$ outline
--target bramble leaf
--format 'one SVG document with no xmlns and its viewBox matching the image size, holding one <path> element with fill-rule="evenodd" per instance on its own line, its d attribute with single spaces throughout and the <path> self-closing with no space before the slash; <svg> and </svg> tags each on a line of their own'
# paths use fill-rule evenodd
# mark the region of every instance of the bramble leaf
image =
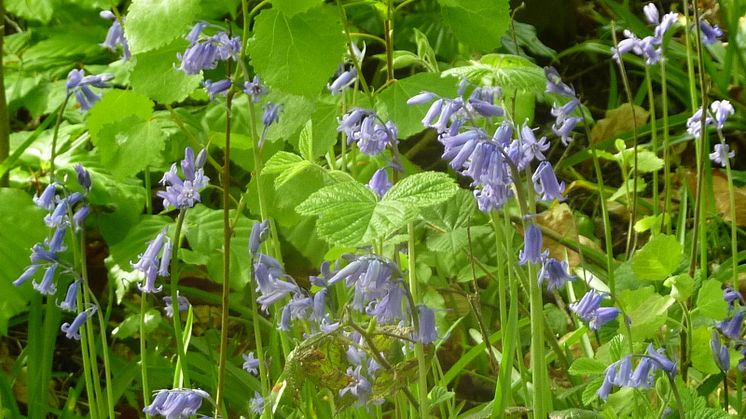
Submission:
<svg viewBox="0 0 746 419">
<path fill-rule="evenodd" d="M 130 49 L 135 54 L 152 50 L 166 44 L 179 37 L 185 36 L 189 30 L 189 26 L 194 23 L 200 10 L 200 0 L 165 1 L 157 0 L 133 0 L 127 13 L 125 30 Z"/>
</svg>

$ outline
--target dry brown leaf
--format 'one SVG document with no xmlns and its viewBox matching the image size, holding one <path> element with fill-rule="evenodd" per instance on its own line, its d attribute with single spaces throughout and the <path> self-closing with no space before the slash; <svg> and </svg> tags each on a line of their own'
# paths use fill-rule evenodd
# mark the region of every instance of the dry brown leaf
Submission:
<svg viewBox="0 0 746 419">
<path fill-rule="evenodd" d="M 635 125 L 633 122 L 633 113 L 632 108 L 628 102 L 617 108 L 607 111 L 605 118 L 599 120 L 593 127 L 591 133 L 591 142 L 596 143 L 612 138 L 622 133 L 632 131 Z M 635 105 L 634 108 L 634 115 L 637 128 L 643 125 L 648 121 L 649 112 L 643 108 Z"/>
<path fill-rule="evenodd" d="M 578 235 L 577 227 L 575 221 L 572 211 L 566 203 L 560 203 L 539 214 L 536 218 L 536 223 L 557 233 L 561 238 L 578 242 L 581 244 L 598 249 L 596 243 L 586 237 Z M 579 254 L 556 241 L 549 238 L 545 235 L 544 238 L 544 247 L 549 250 L 550 256 L 559 260 L 565 260 L 566 257 L 571 268 L 581 265 L 581 259 Z"/>
<path fill-rule="evenodd" d="M 719 170 L 713 170 L 713 185 L 714 203 L 715 208 L 726 222 L 732 221 L 727 177 L 724 172 Z M 746 188 L 734 187 L 736 214 L 736 224 L 741 227 L 746 226 Z"/>
</svg>

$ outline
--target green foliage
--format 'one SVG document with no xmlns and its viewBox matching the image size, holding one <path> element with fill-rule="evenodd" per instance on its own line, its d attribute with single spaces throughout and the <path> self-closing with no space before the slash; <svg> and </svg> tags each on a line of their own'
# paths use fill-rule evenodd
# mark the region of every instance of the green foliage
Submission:
<svg viewBox="0 0 746 419">
<path fill-rule="evenodd" d="M 178 39 L 166 45 L 162 46 L 156 49 L 134 55 L 136 62 L 130 80 L 134 92 L 144 95 L 161 104 L 169 104 L 183 100 L 195 89 L 200 85 L 201 79 L 199 75 L 188 75 L 176 68 L 177 61 L 176 52 L 182 53 L 188 44 L 186 40 Z"/>
<path fill-rule="evenodd" d="M 682 256 L 682 249 L 676 237 L 662 234 L 653 237 L 648 243 L 635 253 L 632 259 L 632 268 L 637 278 L 642 280 L 659 281 L 663 280 L 673 273 L 680 263 Z"/>
<path fill-rule="evenodd" d="M 0 201 L 4 204 L 0 205 L 0 257 L 4 261 L 0 266 L 0 292 L 4 296 L 0 305 L 0 336 L 6 336 L 9 319 L 25 310 L 26 306 L 33 291 L 29 282 L 19 288 L 15 288 L 12 284 L 23 272 L 28 264 L 31 248 L 36 242 L 41 242 L 46 238 L 48 231 L 42 221 L 44 215 L 43 211 L 36 208 L 28 194 L 20 190 L 14 189 L 0 188 Z M 34 281 L 40 281 L 40 272 Z"/>
<path fill-rule="evenodd" d="M 137 54 L 155 49 L 167 44 L 177 38 L 184 36 L 197 19 L 200 8 L 200 0 L 185 0 L 176 2 L 155 0 L 134 0 L 128 9 L 126 25 L 126 34 L 132 54 Z"/>
<path fill-rule="evenodd" d="M 423 217 L 432 228 L 428 230 L 426 243 L 429 250 L 440 252 L 455 256 L 467 248 L 470 233 L 473 240 L 490 232 L 490 228 L 482 225 L 473 225 L 472 217 L 476 214 L 477 207 L 472 194 L 460 188 L 453 197 L 436 206 L 423 210 Z"/>
<path fill-rule="evenodd" d="M 303 13 L 289 16 L 276 9 L 264 9 L 256 19 L 254 34 L 249 50 L 252 64 L 269 86 L 289 93 L 307 96 L 316 96 L 334 74 L 337 67 L 342 61 L 345 50 L 345 41 L 337 14 L 333 8 L 317 7 Z M 304 77 L 297 77 L 300 71 Z"/>
<path fill-rule="evenodd" d="M 573 362 L 568 371 L 571 375 L 594 375 L 603 374 L 606 369 L 608 365 L 596 360 L 588 358 L 578 358 Z"/>
<path fill-rule="evenodd" d="M 366 186 L 356 182 L 342 182 L 325 187 L 310 195 L 296 210 L 301 215 L 318 216 L 317 228 L 320 237 L 333 244 L 344 246 L 357 246 L 367 243 L 373 243 L 386 237 L 416 218 L 420 209 L 443 202 L 455 194 L 457 187 L 451 178 L 442 173 L 424 172 L 407 177 L 395 185 L 381 200 Z"/>
<path fill-rule="evenodd" d="M 118 339 L 125 339 L 139 333 L 140 321 L 140 314 L 136 313 L 125 318 L 117 327 L 113 328 L 111 332 L 112 336 Z M 151 333 L 158 327 L 161 322 L 162 318 L 159 311 L 151 308 L 144 313 L 144 329 L 145 333 Z"/>
<path fill-rule="evenodd" d="M 696 307 L 697 312 L 704 316 L 714 320 L 723 320 L 726 316 L 728 312 L 728 305 L 724 300 L 720 282 L 714 279 L 710 279 L 703 281 L 698 292 Z"/>
<path fill-rule="evenodd" d="M 441 6 L 441 12 L 444 22 L 452 29 L 458 40 L 473 49 L 484 51 L 490 51 L 500 46 L 501 37 L 508 29 L 510 18 L 510 10 L 508 0 L 437 0 Z"/>
<path fill-rule="evenodd" d="M 666 322 L 668 309 L 674 303 L 674 299 L 670 296 L 662 296 L 656 293 L 654 287 L 650 286 L 633 290 L 626 290 L 620 293 L 619 298 L 624 305 L 626 313 L 630 320 L 630 325 L 633 341 L 638 341 L 649 338 L 657 334 L 660 327 Z M 625 326 L 620 326 L 620 330 Z"/>
<path fill-rule="evenodd" d="M 544 91 L 546 80 L 543 69 L 525 58 L 519 56 L 504 54 L 487 54 L 481 57 L 480 63 L 459 67 L 443 71 L 443 75 L 465 78 L 476 85 L 490 85 L 499 86 L 508 93 L 515 91 L 533 93 L 540 93 Z"/>
</svg>

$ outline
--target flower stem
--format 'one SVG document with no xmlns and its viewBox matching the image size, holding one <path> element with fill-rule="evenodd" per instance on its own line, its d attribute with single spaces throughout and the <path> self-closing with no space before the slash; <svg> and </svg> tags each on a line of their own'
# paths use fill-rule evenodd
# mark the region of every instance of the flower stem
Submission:
<svg viewBox="0 0 746 419">
<path fill-rule="evenodd" d="M 650 118 L 651 134 L 651 148 L 656 157 L 658 156 L 658 148 L 656 120 L 655 103 L 652 80 L 649 67 L 646 64 L 645 69 L 645 76 L 647 87 Z M 654 171 L 652 174 L 653 214 L 655 218 L 659 212 L 659 194 L 658 171 Z"/>
<path fill-rule="evenodd" d="M 425 358 L 423 344 L 419 341 L 415 343 L 415 354 L 418 365 L 418 388 L 419 410 L 419 417 L 425 419 L 429 417 L 427 376 L 429 368 Z M 413 223 L 408 223 L 408 254 L 409 258 L 408 269 L 408 274 L 410 293 L 415 304 L 419 303 L 419 293 L 416 272 L 415 232 Z M 418 333 L 419 331 L 419 322 L 415 322 L 417 319 L 412 318 Z M 417 310 L 415 306 L 412 310 L 414 314 Z M 485 339 L 489 338 L 485 335 Z"/>
<path fill-rule="evenodd" d="M 57 141 L 59 132 L 59 128 L 61 124 L 63 117 L 64 111 L 68 103 L 71 94 L 67 94 L 63 103 L 58 113 L 53 132 L 51 151 L 50 162 L 50 179 L 53 181 L 55 178 L 55 162 L 57 150 Z"/>
<path fill-rule="evenodd" d="M 140 316 L 139 328 L 140 328 L 140 362 L 142 382 L 143 404 L 146 406 L 150 405 L 150 395 L 148 375 L 147 355 L 147 345 L 145 331 L 145 324 L 146 294 L 144 291 L 141 295 Z M 146 413 L 146 418 L 151 417 Z M 175 314 L 178 315 L 178 308 Z"/>
<path fill-rule="evenodd" d="M 170 290 L 174 312 L 172 319 L 177 347 L 177 367 L 174 373 L 173 388 L 188 387 L 190 382 L 187 365 L 186 353 L 186 349 L 184 345 L 183 333 L 180 316 L 178 308 L 178 285 L 180 273 L 179 258 L 178 254 L 181 246 L 181 234 L 186 212 L 186 208 L 182 208 L 179 213 L 177 219 L 173 242 L 173 252 L 171 262 L 171 277 Z"/>
</svg>

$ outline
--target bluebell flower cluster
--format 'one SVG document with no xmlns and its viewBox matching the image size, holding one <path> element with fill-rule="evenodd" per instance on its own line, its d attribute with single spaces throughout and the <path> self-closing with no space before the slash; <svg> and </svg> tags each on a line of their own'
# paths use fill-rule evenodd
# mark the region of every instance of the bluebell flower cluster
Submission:
<svg viewBox="0 0 746 419">
<path fill-rule="evenodd" d="M 597 394 L 603 401 L 607 400 L 609 395 L 613 389 L 613 386 L 646 389 L 651 388 L 654 382 L 654 375 L 657 370 L 663 371 L 670 377 L 676 376 L 676 364 L 666 357 L 663 349 L 655 350 L 651 343 L 644 355 L 629 355 L 610 365 L 606 370 L 602 386 L 597 390 Z M 632 362 L 634 358 L 640 359 L 633 371 L 633 366 Z"/>
<path fill-rule="evenodd" d="M 563 82 L 556 69 L 552 67 L 545 67 L 545 75 L 547 80 L 546 89 L 546 93 L 552 93 L 569 100 L 563 105 L 554 104 L 551 113 L 555 118 L 555 122 L 552 127 L 553 132 L 560 138 L 563 145 L 568 146 L 572 140 L 571 135 L 578 123 L 582 121 L 582 118 L 572 115 L 581 103 L 576 96 L 574 89 Z"/>
<path fill-rule="evenodd" d="M 570 304 L 569 308 L 581 319 L 588 323 L 588 327 L 592 330 L 599 330 L 603 325 L 616 319 L 621 312 L 617 307 L 601 307 L 601 304 L 606 295 L 598 292 L 594 290 L 590 290 L 577 302 Z"/>
<path fill-rule="evenodd" d="M 649 24 L 654 26 L 654 35 L 645 37 L 641 39 L 636 36 L 633 32 L 627 29 L 624 30 L 625 39 L 621 40 L 615 47 L 612 47 L 613 58 L 619 62 L 621 61 L 621 56 L 626 53 L 632 52 L 644 59 L 647 65 L 652 65 L 658 63 L 661 59 L 663 55 L 662 44 L 666 34 L 678 20 L 678 14 L 674 12 L 668 13 L 660 17 L 657 7 L 652 3 L 644 6 L 644 13 Z"/>
<path fill-rule="evenodd" d="M 198 22 L 185 38 L 190 44 L 183 54 L 177 52 L 177 57 L 181 62 L 179 69 L 187 74 L 193 75 L 198 74 L 203 70 L 213 69 L 217 67 L 218 62 L 231 59 L 235 60 L 238 58 L 241 48 L 241 41 L 239 36 L 231 37 L 225 32 L 220 32 L 211 36 L 203 36 L 203 30 L 209 25 L 204 22 Z"/>
<path fill-rule="evenodd" d="M 89 211 L 86 196 L 92 186 L 89 172 L 80 165 L 75 165 L 76 179 L 84 192 L 68 193 L 67 189 L 61 184 L 53 183 L 47 186 L 42 193 L 34 196 L 33 201 L 36 206 L 47 211 L 44 222 L 51 230 L 48 237 L 42 242 L 36 244 L 32 247 L 30 259 L 31 263 L 19 277 L 12 284 L 17 287 L 22 285 L 35 277 L 40 270 L 44 270 L 41 281 L 32 281 L 33 288 L 43 295 L 52 296 L 57 293 L 58 287 L 55 281 L 56 277 L 63 274 L 73 276 L 73 280 L 68 286 L 64 300 L 57 303 L 58 307 L 67 312 L 77 312 L 78 308 L 77 301 L 81 285 L 80 276 L 76 273 L 71 265 L 60 258 L 60 254 L 66 250 L 65 240 L 68 229 L 75 233 L 81 230 Z M 62 325 L 61 330 L 69 339 L 81 339 L 78 331 L 85 321 L 95 313 L 96 307 L 91 305 L 79 313 L 72 323 L 67 322 Z"/>
<path fill-rule="evenodd" d="M 117 49 L 117 46 L 121 46 L 123 53 L 123 57 L 125 61 L 131 59 L 131 54 L 125 34 L 121 23 L 111 11 L 105 10 L 99 13 L 100 17 L 108 20 L 112 20 L 112 24 L 108 30 L 105 41 L 99 45 L 115 53 Z M 124 23 L 124 17 L 122 17 L 122 23 Z"/>
<path fill-rule="evenodd" d="M 735 152 L 731 151 L 729 145 L 724 142 L 724 137 L 722 133 L 725 123 L 729 117 L 735 113 L 735 109 L 728 100 L 717 101 L 712 102 L 705 116 L 704 125 L 709 126 L 715 125 L 720 141 L 714 145 L 713 152 L 709 154 L 710 161 L 725 167 L 727 161 L 735 156 Z M 687 121 L 687 132 L 691 135 L 697 138 L 701 135 L 703 127 L 702 122 L 702 108 L 698 108 L 692 116 Z"/>
<path fill-rule="evenodd" d="M 398 145 L 398 132 L 396 127 L 392 121 L 385 122 L 374 112 L 370 110 L 360 108 L 356 108 L 345 114 L 339 121 L 337 131 L 346 133 L 348 145 L 355 142 L 362 153 L 371 156 L 376 156 L 382 153 L 388 145 Z"/>
<path fill-rule="evenodd" d="M 86 76 L 84 70 L 80 69 L 72 69 L 68 75 L 66 85 L 67 95 L 73 94 L 80 107 L 80 111 L 88 111 L 94 104 L 100 100 L 101 96 L 93 91 L 90 87 L 103 88 L 111 87 L 106 83 L 113 79 L 114 75 L 109 73 L 105 73 L 98 75 L 92 75 Z"/>
<path fill-rule="evenodd" d="M 138 285 L 138 289 L 144 293 L 157 293 L 162 290 L 162 286 L 156 287 L 155 284 L 157 277 L 165 277 L 169 275 L 170 262 L 172 251 L 171 239 L 167 237 L 168 227 L 164 227 L 157 235 L 154 240 L 150 241 L 144 253 L 140 254 L 138 262 L 131 264 L 134 269 L 143 273 L 145 277 L 144 282 Z"/>
<path fill-rule="evenodd" d="M 169 390 L 167 389 L 158 390 L 154 392 L 154 398 L 151 404 L 143 409 L 143 412 L 151 416 L 162 416 L 169 419 L 184 419 L 196 415 L 201 406 L 204 399 L 209 399 L 209 394 L 201 389 L 178 388 Z"/>
<path fill-rule="evenodd" d="M 179 177 L 177 164 L 175 162 L 169 171 L 165 173 L 160 182 L 162 185 L 166 186 L 166 190 L 157 192 L 157 196 L 163 199 L 163 204 L 164 208 L 171 206 L 177 209 L 184 209 L 193 207 L 201 199 L 199 191 L 208 186 L 209 177 L 205 176 L 203 168 L 207 158 L 207 153 L 206 149 L 201 150 L 196 159 L 193 150 L 189 147 L 185 147 L 185 157 L 181 162 L 181 171 L 184 178 Z"/>
</svg>

